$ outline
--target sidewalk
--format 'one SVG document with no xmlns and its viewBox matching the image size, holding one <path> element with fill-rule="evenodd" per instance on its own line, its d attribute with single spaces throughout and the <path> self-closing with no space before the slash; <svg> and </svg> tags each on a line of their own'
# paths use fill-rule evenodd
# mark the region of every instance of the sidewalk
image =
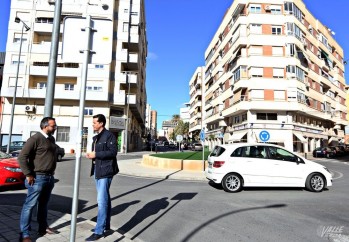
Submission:
<svg viewBox="0 0 349 242">
<path fill-rule="evenodd" d="M 117 161 L 120 169 L 119 175 L 141 177 L 163 179 L 169 179 L 193 181 L 206 181 L 203 171 L 189 171 L 165 169 L 158 169 L 158 168 L 142 166 L 140 157 L 136 159 L 121 160 Z M 71 218 L 70 214 L 65 214 L 55 211 L 50 210 L 48 216 L 48 222 L 51 227 L 59 231 L 60 233 L 56 235 L 46 235 L 42 237 L 38 237 L 36 234 L 37 229 L 37 224 L 34 220 L 32 223 L 32 235 L 31 237 L 32 241 L 42 242 L 57 241 L 61 242 L 70 241 L 70 236 Z M 21 207 L 15 206 L 2 205 L 0 208 L 0 241 L 6 241 L 10 242 L 14 241 L 18 241 L 19 235 L 19 220 L 21 211 Z M 78 216 L 77 222 L 75 242 L 85 241 L 86 238 L 92 234 L 91 229 L 95 228 L 95 222 L 86 219 Z M 104 238 L 99 240 L 104 242 L 119 241 L 141 241 L 138 239 L 131 240 L 129 234 L 123 235 L 116 231 L 115 230 L 117 229 L 112 227 L 113 232 Z"/>
</svg>

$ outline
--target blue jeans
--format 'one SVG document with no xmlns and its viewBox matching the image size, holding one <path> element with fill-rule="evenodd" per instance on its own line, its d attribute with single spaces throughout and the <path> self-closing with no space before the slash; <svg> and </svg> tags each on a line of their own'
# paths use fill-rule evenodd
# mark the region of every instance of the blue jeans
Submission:
<svg viewBox="0 0 349 242">
<path fill-rule="evenodd" d="M 39 231 L 45 230 L 48 226 L 47 221 L 47 213 L 48 209 L 47 205 L 49 201 L 52 190 L 54 186 L 54 177 L 52 176 L 40 175 L 36 175 L 35 182 L 31 187 L 25 179 L 25 185 L 28 190 L 27 196 L 22 209 L 20 221 L 20 227 L 23 237 L 30 236 L 30 227 L 32 212 L 35 206 L 38 205 L 37 220 L 39 227 Z"/>
<path fill-rule="evenodd" d="M 97 234 L 102 235 L 105 229 L 110 228 L 111 212 L 111 202 L 109 190 L 113 178 L 102 178 L 100 179 L 95 179 L 97 192 L 97 199 L 98 207 L 97 222 L 94 233 Z"/>
</svg>

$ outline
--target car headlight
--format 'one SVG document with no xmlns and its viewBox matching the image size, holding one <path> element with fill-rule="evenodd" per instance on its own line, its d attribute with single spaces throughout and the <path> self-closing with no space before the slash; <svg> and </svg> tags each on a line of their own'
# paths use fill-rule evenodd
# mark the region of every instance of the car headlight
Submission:
<svg viewBox="0 0 349 242">
<path fill-rule="evenodd" d="M 326 167 L 322 167 L 329 173 L 331 173 L 329 169 Z"/>
<path fill-rule="evenodd" d="M 23 171 L 19 168 L 11 167 L 4 167 L 5 169 L 10 171 L 13 172 L 21 172 Z"/>
</svg>

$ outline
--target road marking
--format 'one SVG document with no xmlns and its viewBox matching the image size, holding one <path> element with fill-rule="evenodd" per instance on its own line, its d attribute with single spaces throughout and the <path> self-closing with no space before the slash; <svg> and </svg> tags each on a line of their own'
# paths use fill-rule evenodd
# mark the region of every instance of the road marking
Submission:
<svg viewBox="0 0 349 242">
<path fill-rule="evenodd" d="M 334 180 L 342 178 L 344 176 L 343 173 L 337 171 L 331 170 L 330 170 L 332 175 L 332 179 Z M 338 177 L 335 177 L 335 174 L 338 174 Z"/>
</svg>

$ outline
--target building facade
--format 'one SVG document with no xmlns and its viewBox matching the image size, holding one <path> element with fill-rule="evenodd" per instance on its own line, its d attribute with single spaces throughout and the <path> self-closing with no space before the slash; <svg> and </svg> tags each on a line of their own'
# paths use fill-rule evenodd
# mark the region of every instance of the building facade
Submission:
<svg viewBox="0 0 349 242">
<path fill-rule="evenodd" d="M 278 144 L 294 151 L 304 153 L 312 151 L 315 147 L 327 145 L 335 145 L 344 141 L 344 128 L 348 123 L 347 119 L 346 97 L 343 58 L 344 54 L 340 45 L 336 42 L 330 29 L 324 25 L 312 15 L 301 0 L 269 0 L 257 1 L 235 0 L 225 14 L 223 19 L 205 53 L 204 93 L 202 100 L 202 106 L 205 113 L 206 142 L 211 148 L 216 144 L 238 142 L 268 142 Z M 190 84 L 191 96 L 191 104 L 195 106 L 194 95 L 194 82 Z M 191 122 L 191 130 L 195 129 L 197 123 Z"/>
<path fill-rule="evenodd" d="M 189 83 L 189 92 L 190 98 L 189 105 L 190 103 L 189 109 L 189 113 L 190 117 L 189 122 L 189 137 L 195 140 L 199 140 L 199 134 L 204 126 L 202 120 L 204 120 L 203 114 L 204 114 L 203 110 L 204 102 L 202 101 L 204 93 L 204 66 L 197 68 L 194 73 Z"/>
<path fill-rule="evenodd" d="M 189 114 L 190 107 L 190 103 L 184 103 L 184 105 L 183 103 L 184 107 L 180 108 L 180 119 L 185 123 L 190 121 L 190 112 Z"/>
<path fill-rule="evenodd" d="M 64 17 L 74 17 L 83 18 L 89 15 L 93 19 L 107 19 L 113 21 L 113 40 L 110 64 L 89 64 L 86 87 L 85 110 L 82 151 L 90 149 L 90 143 L 94 134 L 91 126 L 93 115 L 101 113 L 107 117 L 107 127 L 115 134 L 118 140 L 119 151 L 123 152 L 126 147 L 130 151 L 142 149 L 145 135 L 145 113 L 147 97 L 146 92 L 146 75 L 145 71 L 147 51 L 146 26 L 143 0 L 97 0 L 63 0 L 62 8 L 58 55 L 55 84 L 53 115 L 57 122 L 58 126 L 56 133 L 57 144 L 68 150 L 75 149 L 77 143 L 79 104 L 80 97 L 82 64 L 75 62 L 63 62 L 62 57 L 62 39 L 70 36 L 63 36 L 64 22 Z M 3 112 L 3 124 L 1 130 L 1 138 L 4 144 L 8 138 L 11 108 L 15 88 L 17 91 L 12 134 L 17 139 L 26 140 L 34 132 L 39 131 L 39 121 L 43 118 L 50 53 L 53 18 L 55 6 L 54 1 L 46 0 L 11 0 L 11 6 L 3 81 L 1 95 L 4 99 Z M 22 42 L 22 47 L 18 77 L 18 83 L 15 87 L 16 67 L 18 63 L 19 49 L 20 42 Z M 21 39 L 22 23 L 14 22 L 15 17 L 19 18 L 31 29 L 24 32 Z M 102 45 L 95 48 L 104 48 Z"/>
</svg>

